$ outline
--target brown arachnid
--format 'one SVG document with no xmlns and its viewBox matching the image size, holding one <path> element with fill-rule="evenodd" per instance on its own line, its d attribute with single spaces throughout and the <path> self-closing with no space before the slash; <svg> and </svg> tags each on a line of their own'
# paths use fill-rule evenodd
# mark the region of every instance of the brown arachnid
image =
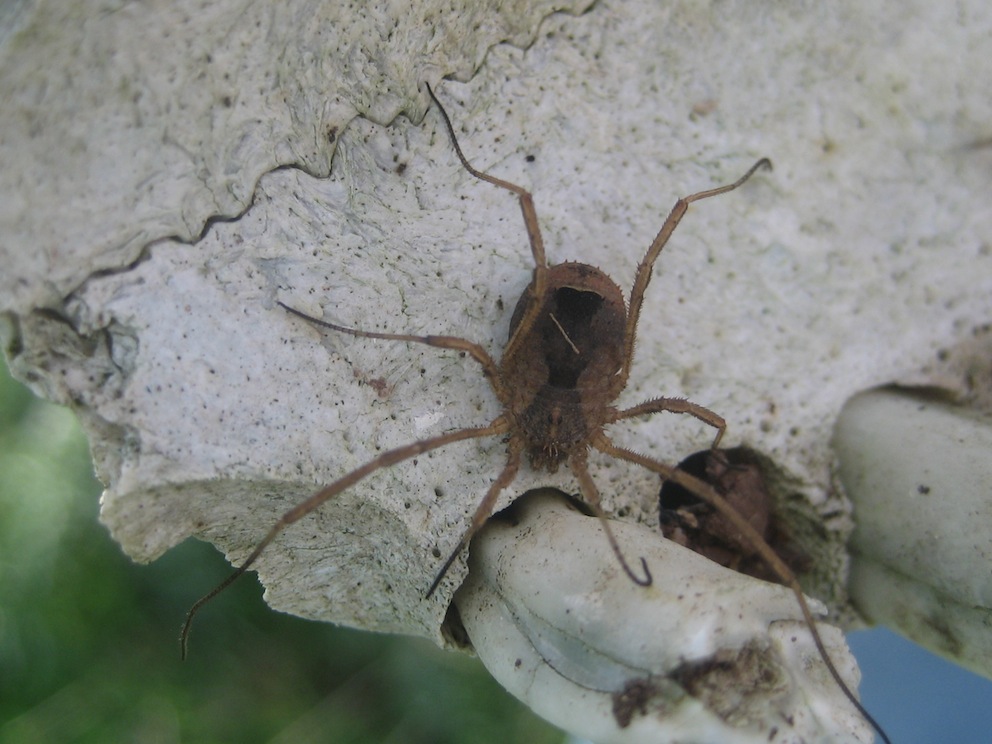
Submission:
<svg viewBox="0 0 992 744">
<path fill-rule="evenodd" d="M 723 417 L 686 399 L 659 397 L 622 410 L 612 405 L 627 384 L 633 358 L 636 330 L 644 297 L 657 258 L 692 203 L 738 189 L 760 168 L 771 168 L 771 162 L 763 157 L 735 182 L 678 199 L 637 268 L 627 309 L 620 288 L 600 269 L 574 261 L 548 266 L 531 193 L 518 186 L 474 169 L 464 157 L 447 113 L 428 85 L 427 90 L 441 115 L 460 163 L 473 176 L 518 195 L 534 261 L 532 280 L 516 304 L 511 320 L 509 339 L 498 364 L 482 346 L 460 337 L 367 332 L 316 319 L 279 302 L 285 310 L 313 324 L 356 337 L 409 342 L 466 353 L 476 360 L 504 411 L 486 426 L 461 429 L 390 450 L 348 473 L 284 514 L 252 551 L 247 559 L 224 581 L 190 608 L 180 638 L 184 659 L 191 622 L 200 608 L 248 570 L 271 542 L 287 527 L 373 472 L 458 441 L 494 436 L 507 437 L 507 462 L 478 505 L 470 523 L 427 590 L 426 597 L 431 596 L 459 554 L 492 513 L 499 494 L 513 482 L 525 453 L 533 469 L 554 472 L 566 462 L 580 485 L 582 497 L 599 520 L 620 566 L 632 582 L 646 587 L 653 581 L 643 557 L 640 576 L 628 565 L 600 504 L 600 494 L 586 466 L 589 448 L 642 466 L 691 492 L 725 518 L 797 598 L 816 645 L 834 679 L 854 705 L 876 729 L 880 730 L 845 684 L 827 654 L 795 575 L 767 544 L 760 534 L 705 481 L 654 459 L 614 445 L 604 428 L 625 419 L 662 412 L 688 414 L 717 429 L 711 448 L 715 452 L 727 426 Z"/>
</svg>

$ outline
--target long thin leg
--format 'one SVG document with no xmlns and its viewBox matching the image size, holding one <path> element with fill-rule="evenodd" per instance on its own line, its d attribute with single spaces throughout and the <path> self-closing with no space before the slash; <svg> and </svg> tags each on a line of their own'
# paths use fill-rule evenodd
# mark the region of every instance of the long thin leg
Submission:
<svg viewBox="0 0 992 744">
<path fill-rule="evenodd" d="M 186 658 L 188 638 L 193 618 L 202 607 L 230 585 L 250 568 L 269 544 L 288 526 L 310 513 L 334 496 L 345 490 L 375 471 L 458 441 L 503 434 L 510 428 L 505 418 L 500 416 L 487 426 L 462 429 L 393 449 L 382 454 L 330 484 L 285 513 L 256 546 L 245 561 L 219 585 L 195 602 L 189 610 L 180 635 L 181 657 Z"/>
<path fill-rule="evenodd" d="M 476 169 L 470 164 L 459 145 L 452 123 L 446 111 L 429 85 L 425 83 L 427 90 L 442 116 L 457 156 L 465 169 L 472 175 L 479 179 L 513 192 L 518 196 L 530 242 L 536 269 L 547 267 L 542 237 L 539 229 L 535 207 L 531 193 L 515 184 L 495 177 Z"/>
<path fill-rule="evenodd" d="M 719 415 L 707 408 L 682 398 L 666 398 L 662 397 L 650 400 L 629 408 L 614 412 L 605 423 L 612 423 L 629 418 L 661 412 L 669 412 L 681 414 L 687 414 L 717 429 L 717 433 L 711 445 L 711 449 L 716 450 L 726 430 L 726 421 Z"/>
<path fill-rule="evenodd" d="M 510 191 L 518 196 L 532 252 L 534 263 L 533 277 L 529 288 L 532 298 L 541 298 L 545 295 L 547 276 L 547 260 L 532 195 L 527 190 L 513 183 L 500 179 L 478 170 L 472 166 L 462 152 L 449 116 L 429 85 L 425 83 L 429 94 L 436 105 L 444 121 L 456 154 L 464 168 L 472 175 L 479 179 Z M 539 303 L 532 303 L 527 313 L 517 325 L 517 329 L 504 350 L 504 357 L 509 357 L 532 326 L 540 309 Z"/>
<path fill-rule="evenodd" d="M 795 594 L 816 646 L 830 673 L 845 695 L 859 712 L 876 730 L 887 744 L 892 744 L 885 732 L 860 703 L 845 683 L 828 655 L 801 587 L 795 575 L 787 565 L 770 547 L 757 531 L 707 483 L 685 472 L 643 455 L 614 445 L 605 434 L 600 433 L 592 442 L 592 446 L 607 454 L 642 466 L 660 475 L 663 479 L 672 481 L 682 486 L 718 511 L 734 525 L 773 571 Z"/>
<path fill-rule="evenodd" d="M 651 279 L 653 267 L 659 255 L 686 212 L 691 203 L 729 192 L 741 186 L 761 167 L 772 168 L 771 161 L 767 158 L 763 158 L 756 163 L 739 179 L 732 184 L 696 193 L 678 200 L 671 211 L 638 267 L 630 298 L 630 304 L 625 332 L 624 355 L 624 362 L 620 372 L 614 379 L 613 389 L 617 394 L 625 388 L 633 358 L 636 328 L 644 294 Z"/>
<path fill-rule="evenodd" d="M 595 516 L 599 519 L 610 546 L 622 568 L 632 582 L 640 586 L 649 586 L 654 582 L 644 557 L 640 559 L 644 578 L 637 576 L 632 570 L 624 557 L 610 525 L 609 520 L 603 511 L 601 505 L 600 493 L 588 471 L 587 462 L 587 450 L 583 448 L 579 451 L 573 453 L 569 461 L 571 469 L 579 481 L 582 494 L 586 503 L 592 510 Z"/>
<path fill-rule="evenodd" d="M 498 496 L 515 478 L 519 468 L 523 444 L 517 437 L 511 437 L 508 447 L 508 457 L 507 462 L 499 476 L 492 484 L 484 497 L 477 507 L 470 524 L 461 537 L 457 545 L 438 572 L 424 598 L 430 598 L 450 568 L 457 557 L 468 544 L 476 533 L 485 523 L 492 513 Z"/>
<path fill-rule="evenodd" d="M 287 311 L 313 324 L 357 337 L 418 343 L 438 348 L 455 350 L 467 353 L 480 364 L 486 377 L 500 401 L 505 405 L 508 401 L 497 366 L 486 350 L 478 344 L 459 337 L 435 335 L 419 336 L 415 335 L 371 332 L 346 327 L 313 317 L 281 302 L 276 302 Z"/>
</svg>

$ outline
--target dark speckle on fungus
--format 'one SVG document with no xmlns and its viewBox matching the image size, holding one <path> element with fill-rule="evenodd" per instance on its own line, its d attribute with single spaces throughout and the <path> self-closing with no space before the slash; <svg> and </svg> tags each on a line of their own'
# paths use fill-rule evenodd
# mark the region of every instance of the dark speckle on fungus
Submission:
<svg viewBox="0 0 992 744">
<path fill-rule="evenodd" d="M 753 706 L 766 704 L 766 700 L 788 692 L 788 681 L 773 651 L 752 643 L 736 650 L 727 649 L 719 651 L 709 658 L 684 663 L 670 675 L 689 695 L 703 703 L 706 708 L 731 725 L 739 725 L 759 716 Z"/>
<path fill-rule="evenodd" d="M 617 725 L 621 728 L 627 728 L 631 723 L 636 715 L 642 716 L 647 715 L 652 698 L 658 695 L 659 690 L 649 678 L 629 680 L 622 690 L 613 694 L 612 699 L 612 712 Z"/>
</svg>

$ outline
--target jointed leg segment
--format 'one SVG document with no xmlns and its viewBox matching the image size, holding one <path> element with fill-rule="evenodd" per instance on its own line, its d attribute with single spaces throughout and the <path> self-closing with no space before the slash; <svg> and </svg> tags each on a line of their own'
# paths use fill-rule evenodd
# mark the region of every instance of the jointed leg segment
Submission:
<svg viewBox="0 0 992 744">
<path fill-rule="evenodd" d="M 662 412 L 682 413 L 687 414 L 717 429 L 717 433 L 711 445 L 711 450 L 716 450 L 726 430 L 726 421 L 719 415 L 707 408 L 682 398 L 657 398 L 617 412 L 606 423 L 612 423 L 626 419 L 644 415 Z"/>
<path fill-rule="evenodd" d="M 546 290 L 548 269 L 545 251 L 532 195 L 520 186 L 477 170 L 470 164 L 460 148 L 453 126 L 445 110 L 428 84 L 427 89 L 444 121 L 456 154 L 464 168 L 475 177 L 516 194 L 519 200 L 534 260 L 533 279 L 528 290 L 535 298 L 543 297 Z M 505 357 L 513 354 L 524 335 L 523 331 L 531 328 L 540 309 L 540 303 L 532 303 L 530 311 L 523 317 L 518 325 L 518 330 L 509 341 L 503 353 Z"/>
<path fill-rule="evenodd" d="M 189 610 L 180 636 L 181 654 L 185 660 L 189 632 L 193 618 L 201 607 L 226 588 L 250 568 L 269 544 L 286 528 L 324 503 L 380 468 L 387 467 L 455 442 L 503 434 L 510 428 L 505 418 L 500 416 L 487 426 L 462 429 L 393 449 L 382 454 L 322 489 L 284 514 L 276 523 L 243 563 L 224 581 L 197 601 Z"/>
<path fill-rule="evenodd" d="M 757 162 L 740 178 L 732 184 L 696 193 L 679 199 L 671 211 L 638 267 L 630 298 L 625 335 L 624 365 L 615 379 L 614 388 L 618 394 L 625 388 L 632 363 L 637 325 L 644 295 L 651 278 L 655 262 L 688 209 L 689 205 L 694 202 L 729 192 L 741 186 L 759 169 L 763 167 L 772 168 L 771 160 L 763 158 Z"/>
<path fill-rule="evenodd" d="M 461 537 L 458 543 L 437 574 L 424 598 L 429 598 L 437 588 L 456 558 L 469 543 L 475 534 L 492 514 L 499 494 L 512 483 L 519 469 L 523 445 L 520 439 L 516 437 L 511 437 L 509 445 L 507 462 L 499 476 L 492 484 L 484 497 L 477 507 L 470 524 Z"/>
<path fill-rule="evenodd" d="M 599 490 L 588 471 L 587 462 L 587 451 L 583 448 L 580 452 L 573 453 L 570 462 L 571 469 L 578 480 L 585 503 L 590 507 L 602 526 L 610 546 L 622 568 L 632 582 L 640 586 L 649 586 L 653 583 L 653 579 L 645 559 L 641 557 L 641 565 L 644 577 L 639 577 L 632 571 L 623 554 L 610 525 L 610 521 L 602 509 Z"/>
<path fill-rule="evenodd" d="M 313 317 L 281 302 L 276 303 L 287 311 L 313 324 L 356 337 L 417 343 L 439 348 L 459 351 L 467 353 L 480 364 L 495 393 L 501 402 L 506 403 L 506 392 L 502 384 L 497 365 L 487 351 L 480 345 L 460 337 L 435 335 L 420 336 L 407 334 L 399 334 L 364 331 L 339 325 Z"/>
</svg>

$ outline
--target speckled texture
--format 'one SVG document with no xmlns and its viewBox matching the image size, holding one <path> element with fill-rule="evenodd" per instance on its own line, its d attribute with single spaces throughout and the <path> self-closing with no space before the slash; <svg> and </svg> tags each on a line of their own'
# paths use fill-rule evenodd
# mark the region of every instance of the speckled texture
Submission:
<svg viewBox="0 0 992 744">
<path fill-rule="evenodd" d="M 677 196 L 732 181 L 761 155 L 776 165 L 736 192 L 694 206 L 661 257 L 646 300 L 627 404 L 655 395 L 684 395 L 721 413 L 730 423 L 726 444 L 750 446 L 776 465 L 772 480 L 821 566 L 817 594 L 843 605 L 848 506 L 831 485 L 830 429 L 845 400 L 860 389 L 895 380 L 934 383 L 962 391 L 967 381 L 940 358 L 989 319 L 992 218 L 987 202 L 992 147 L 970 147 L 990 136 L 990 9 L 977 0 L 956 4 L 848 3 L 794 9 L 746 4 L 601 2 L 581 17 L 562 14 L 465 40 L 454 27 L 398 59 L 391 45 L 336 42 L 367 26 L 330 23 L 323 6 L 295 4 L 259 19 L 214 2 L 185 25 L 178 5 L 157 6 L 172 41 L 145 40 L 135 6 L 91 22 L 89 6 L 27 5 L 25 30 L 6 36 L 0 88 L 16 101 L 0 121 L 5 153 L 24 151 L 18 166 L 4 168 L 3 239 L 7 351 L 16 372 L 52 397 L 74 403 L 91 432 L 106 491 L 103 516 L 131 556 L 149 561 L 188 534 L 206 535 L 238 561 L 286 507 L 386 448 L 462 426 L 487 423 L 498 411 L 475 363 L 451 353 L 320 334 L 274 305 L 276 299 L 338 322 L 398 332 L 458 333 L 499 351 L 516 297 L 529 280 L 530 257 L 514 198 L 462 172 L 433 112 L 421 123 L 394 114 L 422 114 L 428 101 L 415 83 L 453 74 L 471 81 L 439 85 L 472 162 L 533 190 L 550 258 L 599 264 L 627 290 L 636 264 Z M 505 456 L 498 440 L 457 445 L 375 475 L 282 536 L 258 564 L 272 606 L 322 619 L 437 638 L 445 608 L 465 566 L 458 564 L 431 603 L 422 594 Z M 659 415 L 618 429 L 615 439 L 673 463 L 706 445 L 712 434 L 694 422 Z M 609 509 L 623 508 L 630 519 L 652 519 L 658 483 L 648 474 L 593 458 L 594 473 Z M 41 28 L 69 34 L 62 57 L 25 60 Z M 535 484 L 575 489 L 569 477 L 523 474 L 501 503 Z M 27 312 L 41 303 L 58 309 L 69 322 Z M 522 44 L 537 35 L 530 47 L 488 44 L 507 36 Z M 131 122 L 135 137 L 106 134 Z M 226 216 L 196 238 L 210 216 Z"/>
<path fill-rule="evenodd" d="M 631 554 L 643 557 L 658 575 L 653 586 L 643 589 L 624 579 L 595 519 L 570 508 L 561 497 L 545 491 L 532 493 L 515 504 L 512 519 L 492 521 L 475 542 L 469 578 L 456 595 L 459 616 L 487 668 L 509 690 L 544 717 L 567 730 L 601 744 L 692 741 L 697 744 L 776 744 L 866 742 L 873 740 L 868 724 L 858 716 L 822 663 L 791 591 L 775 584 L 751 581 L 667 540 L 643 526 L 618 525 L 618 536 Z M 851 685 L 856 685 L 857 668 L 837 628 L 818 626 L 835 664 Z"/>
<path fill-rule="evenodd" d="M 56 303 L 98 269 L 117 269 L 136 260 L 150 242 L 168 237 L 195 242 L 209 218 L 238 216 L 249 206 L 259 177 L 279 166 L 292 165 L 320 178 L 327 175 L 339 135 L 357 114 L 384 124 L 402 113 L 419 118 L 425 105 L 417 86 L 442 75 L 469 78 L 494 43 L 505 41 L 523 47 L 534 38 L 542 18 L 556 8 L 582 9 L 589 0 L 499 3 L 431 2 L 414 3 L 378 2 L 345 3 L 298 0 L 271 4 L 242 0 L 129 3 L 117 0 L 35 1 L 10 10 L 0 52 L 0 140 L 5 166 L 0 173 L 0 230 L 6 251 L 19 256 L 19 266 L 0 280 L 3 307 L 23 311 L 39 303 Z"/>
</svg>

